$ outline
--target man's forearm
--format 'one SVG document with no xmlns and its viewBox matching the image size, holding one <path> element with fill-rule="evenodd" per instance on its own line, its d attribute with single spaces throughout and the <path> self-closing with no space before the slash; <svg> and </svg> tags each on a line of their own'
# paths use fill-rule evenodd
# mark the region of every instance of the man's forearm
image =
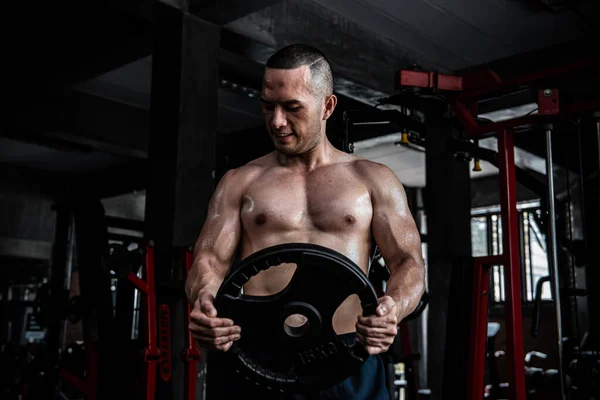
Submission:
<svg viewBox="0 0 600 400">
<path fill-rule="evenodd" d="M 200 291 L 204 290 L 208 290 L 215 296 L 225 277 L 226 273 L 223 268 L 220 268 L 214 265 L 208 260 L 201 258 L 197 258 L 194 262 L 187 276 L 185 286 L 185 291 L 189 302 L 193 304 L 197 298 Z"/>
<path fill-rule="evenodd" d="M 423 263 L 419 260 L 412 257 L 408 257 L 398 262 L 392 263 L 388 266 L 390 273 L 390 277 L 387 283 L 386 294 L 396 301 L 398 317 L 398 321 L 400 321 L 412 313 L 419 303 L 425 289 L 425 271 Z"/>
</svg>

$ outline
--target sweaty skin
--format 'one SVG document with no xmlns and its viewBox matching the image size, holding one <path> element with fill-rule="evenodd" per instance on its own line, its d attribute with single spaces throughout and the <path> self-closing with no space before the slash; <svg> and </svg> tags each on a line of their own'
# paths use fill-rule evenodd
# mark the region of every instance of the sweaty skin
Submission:
<svg viewBox="0 0 600 400">
<path fill-rule="evenodd" d="M 193 308 L 190 329 L 201 345 L 212 350 L 226 350 L 244 333 L 228 319 L 219 318 L 212 302 L 235 257 L 244 258 L 266 247 L 291 242 L 311 243 L 327 247 L 345 255 L 356 263 L 366 274 L 370 256 L 377 244 L 391 273 L 378 315 L 364 318 L 357 296 L 352 296 L 339 307 L 332 324 L 338 334 L 355 332 L 371 354 L 385 352 L 394 339 L 398 323 L 416 308 L 424 289 L 424 270 L 419 234 L 408 207 L 404 190 L 396 175 L 387 167 L 334 149 L 325 134 L 325 123 L 335 108 L 335 95 L 320 96 L 311 90 L 310 71 L 306 66 L 292 70 L 266 69 L 261 100 L 268 131 L 276 150 L 237 169 L 229 170 L 219 183 L 211 200 L 207 217 L 194 249 L 194 263 L 186 282 L 186 293 Z M 252 295 L 269 295 L 281 291 L 290 280 L 295 269 L 295 265 L 284 265 L 263 271 L 251 279 L 244 287 L 244 293 Z"/>
</svg>

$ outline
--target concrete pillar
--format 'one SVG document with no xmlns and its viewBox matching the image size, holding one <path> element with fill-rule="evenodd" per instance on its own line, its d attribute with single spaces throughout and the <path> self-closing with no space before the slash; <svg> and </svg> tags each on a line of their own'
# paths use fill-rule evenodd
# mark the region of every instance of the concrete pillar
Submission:
<svg viewBox="0 0 600 400">
<path fill-rule="evenodd" d="M 193 245 L 201 229 L 207 212 L 208 204 L 214 190 L 215 147 L 218 107 L 218 55 L 220 47 L 220 27 L 193 16 L 159 3 L 154 14 L 158 20 L 154 42 L 150 120 L 149 154 L 150 174 L 146 207 L 146 238 L 155 242 L 157 299 L 157 305 L 166 304 L 170 307 L 171 317 L 172 377 L 168 383 L 158 380 L 157 399 L 183 399 L 183 366 L 181 358 L 187 328 L 184 319 L 187 303 L 183 289 L 183 266 L 173 252 L 174 246 L 180 249 Z"/>
<path fill-rule="evenodd" d="M 456 161 L 447 144 L 454 132 L 451 120 L 443 117 L 447 106 L 439 103 L 428 103 L 424 109 L 426 117 L 426 174 L 425 205 L 427 224 L 428 287 L 430 298 L 428 313 L 428 341 L 427 345 L 428 385 L 431 390 L 431 399 L 439 399 L 446 398 L 446 394 L 451 393 L 458 398 L 466 398 L 465 386 L 461 387 L 461 382 L 466 382 L 466 355 L 468 351 L 468 321 L 468 307 L 470 303 L 469 287 L 472 267 L 469 259 L 471 252 L 470 213 L 471 208 L 469 166 L 468 162 Z M 465 302 L 462 298 L 466 296 L 469 300 Z"/>
</svg>

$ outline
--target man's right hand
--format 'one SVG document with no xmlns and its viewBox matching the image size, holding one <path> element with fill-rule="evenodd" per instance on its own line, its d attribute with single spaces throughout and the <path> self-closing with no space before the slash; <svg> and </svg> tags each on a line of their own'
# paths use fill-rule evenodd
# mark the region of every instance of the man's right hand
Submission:
<svg viewBox="0 0 600 400">
<path fill-rule="evenodd" d="M 235 325 L 231 319 L 221 318 L 217 318 L 217 311 L 214 306 L 214 294 L 207 292 L 200 292 L 192 310 L 190 316 L 190 323 L 189 328 L 193 336 L 198 342 L 200 346 L 212 351 L 227 351 L 231 347 L 232 343 L 240 338 L 241 328 Z"/>
</svg>

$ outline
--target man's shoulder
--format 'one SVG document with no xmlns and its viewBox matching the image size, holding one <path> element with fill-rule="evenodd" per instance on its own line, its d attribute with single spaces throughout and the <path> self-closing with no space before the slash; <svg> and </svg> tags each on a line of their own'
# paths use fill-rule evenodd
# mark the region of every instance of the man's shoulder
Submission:
<svg viewBox="0 0 600 400">
<path fill-rule="evenodd" d="M 243 166 L 253 170 L 260 169 L 264 170 L 275 165 L 276 164 L 276 160 L 274 152 L 272 152 L 262 156 L 250 161 Z"/>
<path fill-rule="evenodd" d="M 355 157 L 351 162 L 351 166 L 358 175 L 368 177 L 379 176 L 386 177 L 390 175 L 395 175 L 394 173 L 387 165 L 370 160 L 358 157 Z"/>
<path fill-rule="evenodd" d="M 259 165 L 249 163 L 244 165 L 234 168 L 228 170 L 223 176 L 222 180 L 228 183 L 234 183 L 239 184 L 258 175 L 262 172 L 263 168 Z"/>
<path fill-rule="evenodd" d="M 402 189 L 403 187 L 397 175 L 391 168 L 384 164 L 377 162 L 357 157 L 352 163 L 353 172 L 359 177 L 372 193 L 383 191 L 394 188 L 398 189 Z"/>
<path fill-rule="evenodd" d="M 238 184 L 242 184 L 250 180 L 254 179 L 261 174 L 267 169 L 270 168 L 272 163 L 270 159 L 270 154 L 258 158 L 238 167 L 230 169 L 224 174 L 222 179 L 227 182 Z"/>
</svg>

